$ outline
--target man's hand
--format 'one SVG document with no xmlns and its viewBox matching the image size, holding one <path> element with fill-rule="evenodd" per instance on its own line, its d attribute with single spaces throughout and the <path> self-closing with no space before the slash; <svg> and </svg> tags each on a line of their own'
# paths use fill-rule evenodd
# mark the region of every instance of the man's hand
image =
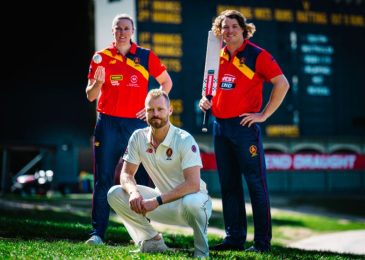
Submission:
<svg viewBox="0 0 365 260">
<path fill-rule="evenodd" d="M 130 193 L 130 195 L 129 202 L 131 210 L 132 210 L 138 214 L 140 214 L 145 215 L 146 211 L 143 206 L 142 201 L 143 203 L 143 198 L 141 194 L 137 191 L 134 191 Z"/>
<path fill-rule="evenodd" d="M 246 113 L 242 114 L 238 117 L 243 117 L 243 118 L 240 123 L 243 126 L 247 125 L 249 128 L 252 124 L 256 123 L 260 123 L 266 121 L 267 118 L 262 114 L 264 113 Z"/>
<path fill-rule="evenodd" d="M 147 199 L 142 201 L 142 204 L 143 208 L 145 211 L 146 212 L 152 211 L 158 207 L 159 205 L 156 199 L 157 198 L 150 198 L 152 199 Z"/>
<path fill-rule="evenodd" d="M 200 101 L 199 104 L 200 111 L 201 110 L 204 112 L 208 110 L 212 107 L 212 103 L 204 96 L 203 96 Z"/>
</svg>

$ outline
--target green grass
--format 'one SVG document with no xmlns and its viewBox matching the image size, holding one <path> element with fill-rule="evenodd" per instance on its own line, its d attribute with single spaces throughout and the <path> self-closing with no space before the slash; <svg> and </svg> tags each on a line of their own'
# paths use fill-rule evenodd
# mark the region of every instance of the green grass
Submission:
<svg viewBox="0 0 365 260">
<path fill-rule="evenodd" d="M 84 244 L 90 230 L 90 197 L 67 197 L 55 199 L 53 198 L 35 197 L 27 199 L 16 197 L 8 197 L 6 199 L 14 202 L 19 200 L 36 205 L 32 208 L 0 208 L 0 259 L 188 259 L 192 257 L 193 237 L 175 234 L 163 233 L 167 245 L 173 248 L 177 248 L 177 252 L 158 254 L 131 254 L 130 251 L 136 249 L 123 225 L 111 220 L 106 236 L 106 244 L 101 246 L 90 246 Z M 364 259 L 364 256 L 359 256 L 347 254 L 339 254 L 327 252 L 306 251 L 288 248 L 280 241 L 293 239 L 290 235 L 282 233 L 284 229 L 305 229 L 316 233 L 358 229 L 365 229 L 365 223 L 353 221 L 344 221 L 333 218 L 302 214 L 279 213 L 273 214 L 273 247 L 271 253 L 263 254 L 230 251 L 224 252 L 210 252 L 210 259 L 339 259 Z M 221 212 L 214 212 L 209 226 L 223 227 Z M 214 235 L 209 235 L 209 244 L 215 244 L 222 239 Z M 249 232 L 252 233 L 252 218 L 249 216 Z"/>
</svg>

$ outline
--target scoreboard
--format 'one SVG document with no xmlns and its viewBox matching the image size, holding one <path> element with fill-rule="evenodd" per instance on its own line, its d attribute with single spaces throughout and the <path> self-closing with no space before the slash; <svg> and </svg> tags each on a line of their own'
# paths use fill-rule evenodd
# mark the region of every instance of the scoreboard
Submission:
<svg viewBox="0 0 365 260">
<path fill-rule="evenodd" d="M 173 88 L 171 95 L 174 112 L 171 119 L 174 124 L 197 134 L 201 133 L 202 114 L 197 105 L 200 98 L 205 59 L 207 31 L 210 30 L 214 18 L 222 11 L 228 9 L 236 9 L 245 15 L 248 20 L 256 25 L 256 32 L 250 40 L 254 43 L 267 50 L 275 57 L 289 81 L 291 87 L 281 107 L 262 126 L 264 134 L 271 137 L 282 136 L 286 137 L 357 136 L 365 136 L 365 86 L 363 78 L 365 70 L 365 0 L 302 0 L 262 1 L 184 0 L 136 0 L 137 16 L 137 41 L 140 45 L 150 48 L 162 59 L 173 79 Z M 271 84 L 265 84 L 264 89 L 265 105 L 271 92 Z M 152 81 L 151 87 L 157 86 L 157 82 Z"/>
</svg>

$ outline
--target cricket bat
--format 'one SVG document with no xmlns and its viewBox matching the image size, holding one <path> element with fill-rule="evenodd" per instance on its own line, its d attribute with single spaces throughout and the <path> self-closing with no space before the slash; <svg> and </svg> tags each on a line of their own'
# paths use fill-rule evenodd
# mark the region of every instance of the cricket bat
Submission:
<svg viewBox="0 0 365 260">
<path fill-rule="evenodd" d="M 210 102 L 216 92 L 216 89 L 218 81 L 218 77 L 220 61 L 220 51 L 222 47 L 222 41 L 221 37 L 216 37 L 211 29 L 208 33 L 207 47 L 206 52 L 205 66 L 204 73 L 202 91 L 202 96 L 205 96 Z M 202 127 L 202 132 L 206 133 L 208 130 L 209 114 L 212 112 L 209 110 L 204 112 Z"/>
</svg>

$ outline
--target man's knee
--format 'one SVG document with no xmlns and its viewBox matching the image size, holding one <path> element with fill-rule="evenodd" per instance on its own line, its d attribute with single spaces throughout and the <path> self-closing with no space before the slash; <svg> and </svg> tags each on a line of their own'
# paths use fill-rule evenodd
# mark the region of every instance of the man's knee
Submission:
<svg viewBox="0 0 365 260">
<path fill-rule="evenodd" d="M 111 206 L 115 203 L 119 201 L 120 203 L 122 196 L 123 190 L 120 185 L 116 185 L 112 187 L 111 187 L 108 192 L 107 195 L 107 199 L 110 206 Z"/>
<path fill-rule="evenodd" d="M 183 206 L 185 211 L 190 215 L 195 215 L 193 216 L 198 217 L 200 216 L 206 218 L 206 217 L 211 215 L 211 202 L 207 196 L 207 198 L 203 198 L 200 193 L 193 193 L 195 194 L 190 194 L 185 196 L 182 200 Z"/>
</svg>

